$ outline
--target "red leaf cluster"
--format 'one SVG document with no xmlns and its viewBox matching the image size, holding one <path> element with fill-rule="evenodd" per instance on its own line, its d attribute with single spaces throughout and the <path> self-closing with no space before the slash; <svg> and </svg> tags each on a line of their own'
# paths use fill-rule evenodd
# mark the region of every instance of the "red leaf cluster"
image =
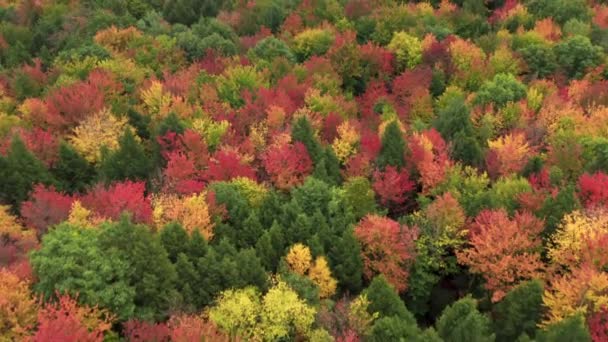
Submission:
<svg viewBox="0 0 608 342">
<path fill-rule="evenodd" d="M 269 148 L 262 158 L 264 167 L 276 187 L 283 190 L 287 190 L 302 183 L 307 175 L 312 171 L 312 162 L 304 145 L 300 141 L 293 144 L 276 145 Z"/>
</svg>

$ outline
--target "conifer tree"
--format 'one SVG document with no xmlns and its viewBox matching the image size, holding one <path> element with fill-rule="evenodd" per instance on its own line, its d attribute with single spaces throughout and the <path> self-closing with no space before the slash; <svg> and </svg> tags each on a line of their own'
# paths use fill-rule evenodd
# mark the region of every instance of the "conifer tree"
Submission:
<svg viewBox="0 0 608 342">
<path fill-rule="evenodd" d="M 57 190 L 70 193 L 84 192 L 87 186 L 91 184 L 96 176 L 94 167 L 70 145 L 64 142 L 60 145 L 59 152 L 59 159 L 54 165 L 51 171 L 56 180 Z"/>
<path fill-rule="evenodd" d="M 379 168 L 383 169 L 387 166 L 393 166 L 399 168 L 403 167 L 405 163 L 404 157 L 405 149 L 405 142 L 397 121 L 392 121 L 386 128 L 382 137 L 382 141 L 381 149 L 376 162 Z"/>
<path fill-rule="evenodd" d="M 37 159 L 26 147 L 19 137 L 14 137 L 11 143 L 10 148 L 6 157 L 0 155 L 0 201 L 15 206 L 16 210 L 22 201 L 26 200 L 34 185 L 39 183 L 48 184 L 52 183 L 50 175 L 40 160 Z"/>
<path fill-rule="evenodd" d="M 443 340 L 447 342 L 458 342 L 462 341 L 479 342 L 485 342 L 494 341 L 495 337 L 491 332 L 489 318 L 480 313 L 477 309 L 477 304 L 475 300 L 469 296 L 461 299 L 444 309 L 444 310 L 436 324 L 437 331 Z"/>
<path fill-rule="evenodd" d="M 146 180 L 150 173 L 151 164 L 149 159 L 145 152 L 144 148 L 136 139 L 132 132 L 127 128 L 120 140 L 118 150 L 111 152 L 105 151 L 102 159 L 101 172 L 104 178 L 108 182 L 129 180 L 133 181 L 142 180 Z"/>
</svg>

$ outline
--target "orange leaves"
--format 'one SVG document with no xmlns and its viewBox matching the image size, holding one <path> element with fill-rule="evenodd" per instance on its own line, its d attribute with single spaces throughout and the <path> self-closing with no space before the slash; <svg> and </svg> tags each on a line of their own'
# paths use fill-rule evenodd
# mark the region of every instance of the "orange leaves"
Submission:
<svg viewBox="0 0 608 342">
<path fill-rule="evenodd" d="M 574 314 L 579 313 L 586 315 L 603 310 L 608 304 L 608 274 L 588 266 L 575 269 L 569 274 L 555 278 L 551 283 L 550 287 L 546 290 L 543 296 L 544 305 L 549 309 L 543 325 L 546 325 L 557 322 Z"/>
<path fill-rule="evenodd" d="M 420 174 L 423 187 L 423 193 L 426 193 L 438 184 L 445 178 L 446 172 L 452 164 L 449 158 L 446 144 L 442 137 L 435 129 L 431 129 L 422 133 L 415 133 L 410 137 L 408 145 L 412 155 L 411 159 Z"/>
<path fill-rule="evenodd" d="M 519 172 L 525 165 L 530 156 L 531 150 L 523 133 L 511 133 L 507 135 L 487 142 L 490 148 L 490 154 L 487 160 L 489 173 L 493 175 L 504 176 Z"/>
<path fill-rule="evenodd" d="M 30 341 L 35 342 L 56 341 L 71 342 L 99 342 L 103 341 L 104 333 L 111 329 L 114 317 L 107 312 L 96 307 L 78 306 L 76 299 L 71 298 L 66 295 L 62 295 L 59 299 L 57 303 L 48 303 L 38 312 L 38 329 Z"/>
<path fill-rule="evenodd" d="M 407 279 L 409 275 L 408 269 L 415 257 L 415 249 L 414 242 L 418 235 L 418 229 L 415 227 L 402 226 L 397 222 L 388 218 L 375 215 L 368 215 L 360 221 L 353 232 L 362 245 L 362 257 L 364 264 L 364 274 L 367 279 L 371 279 L 378 274 L 383 274 L 386 278 L 400 293 L 407 289 Z"/>
<path fill-rule="evenodd" d="M 518 213 L 511 220 L 504 209 L 492 211 L 488 210 L 482 211 L 475 219 L 469 229 L 470 233 L 469 242 L 471 247 L 462 251 L 455 252 L 460 263 L 468 266 L 471 272 L 482 275 L 486 281 L 485 287 L 492 292 L 492 301 L 499 301 L 514 286 L 520 282 L 538 276 L 543 268 L 539 253 L 540 243 L 539 235 L 543 228 L 543 222 L 529 213 Z"/>
<path fill-rule="evenodd" d="M 0 340 L 13 341 L 22 340 L 29 334 L 28 330 L 34 326 L 36 319 L 37 305 L 29 290 L 29 285 L 14 274 L 4 269 L 0 268 Z"/>
<path fill-rule="evenodd" d="M 295 273 L 303 276 L 307 275 L 310 280 L 319 287 L 319 296 L 322 298 L 327 298 L 334 294 L 337 286 L 337 282 L 332 276 L 326 259 L 322 256 L 317 257 L 313 264 L 310 249 L 302 244 L 298 243 L 292 246 L 285 258 L 290 269 Z"/>
<path fill-rule="evenodd" d="M 208 241 L 213 237 L 213 224 L 207 200 L 207 196 L 205 192 L 199 193 L 181 198 L 174 195 L 161 195 L 153 199 L 154 209 L 154 220 L 157 226 L 161 226 L 172 221 L 176 221 L 182 224 L 185 230 L 191 234 L 197 229 Z"/>
</svg>

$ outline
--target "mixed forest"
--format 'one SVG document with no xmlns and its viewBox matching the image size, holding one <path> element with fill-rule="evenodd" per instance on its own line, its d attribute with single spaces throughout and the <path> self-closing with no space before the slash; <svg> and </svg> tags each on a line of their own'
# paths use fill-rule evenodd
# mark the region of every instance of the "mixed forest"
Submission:
<svg viewBox="0 0 608 342">
<path fill-rule="evenodd" d="M 598 0 L 439 0 L 421 1 L 345 0 L 0 0 L 0 341 L 70 342 L 91 341 L 227 341 L 398 342 L 608 341 L 608 5 Z"/>
</svg>

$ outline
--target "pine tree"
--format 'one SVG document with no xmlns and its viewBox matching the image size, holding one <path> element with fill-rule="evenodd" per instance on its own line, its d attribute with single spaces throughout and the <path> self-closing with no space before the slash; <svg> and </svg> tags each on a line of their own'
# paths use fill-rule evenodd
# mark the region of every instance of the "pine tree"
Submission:
<svg viewBox="0 0 608 342">
<path fill-rule="evenodd" d="M 477 304 L 475 300 L 469 296 L 461 299 L 444 309 L 436 324 L 437 331 L 443 340 L 447 342 L 459 342 L 463 341 L 478 342 L 489 342 L 494 341 L 495 337 L 491 332 L 489 318 L 480 313 L 477 309 Z"/>
<path fill-rule="evenodd" d="M 496 333 L 497 341 L 514 341 L 523 334 L 533 338 L 537 324 L 542 317 L 542 306 L 543 286 L 540 280 L 533 280 L 521 284 L 508 293 L 500 302 L 496 304 L 494 311 L 494 329 Z"/>
<path fill-rule="evenodd" d="M 19 137 L 15 136 L 12 141 L 6 158 L 0 155 L 0 202 L 4 202 L 12 205 L 17 209 L 21 202 L 26 200 L 34 185 L 39 183 L 48 184 L 52 184 L 52 178 L 40 160 L 37 159 L 26 147 Z"/>
<path fill-rule="evenodd" d="M 405 163 L 404 157 L 405 149 L 405 142 L 400 128 L 397 121 L 392 121 L 386 128 L 382 137 L 382 143 L 380 152 L 376 161 L 377 165 L 382 169 L 390 165 L 399 168 L 403 167 Z"/>
<path fill-rule="evenodd" d="M 409 312 L 393 286 L 389 284 L 383 276 L 379 275 L 374 278 L 367 289 L 364 292 L 370 302 L 368 309 L 369 314 L 378 313 L 380 317 L 397 317 L 409 324 L 416 324 L 414 316 Z"/>
<path fill-rule="evenodd" d="M 72 146 L 64 142 L 60 145 L 59 154 L 59 158 L 51 170 L 51 172 L 57 181 L 57 190 L 70 193 L 83 192 L 92 183 L 96 176 L 94 167 L 87 162 L 85 158 L 78 153 Z"/>
<path fill-rule="evenodd" d="M 166 225 L 160 232 L 159 238 L 171 261 L 175 263 L 179 254 L 187 252 L 189 242 L 189 237 L 187 232 L 178 222 L 173 222 Z"/>
<path fill-rule="evenodd" d="M 293 142 L 301 142 L 305 146 L 308 151 L 310 157 L 316 167 L 323 157 L 323 149 L 315 136 L 314 130 L 309 121 L 306 117 L 302 116 L 297 119 L 293 125 L 291 134 Z"/>
<path fill-rule="evenodd" d="M 265 232 L 256 243 L 256 251 L 261 260 L 262 264 L 268 271 L 272 272 L 276 271 L 279 261 L 283 254 L 286 245 L 283 234 L 283 230 L 275 220 L 270 229 Z"/>
<path fill-rule="evenodd" d="M 352 293 L 357 293 L 361 290 L 362 284 L 363 264 L 360 256 L 361 252 L 361 248 L 359 242 L 354 235 L 352 229 L 345 230 L 340 238 L 336 239 L 328 254 L 331 269 L 338 280 L 338 285 Z"/>
<path fill-rule="evenodd" d="M 104 178 L 108 182 L 129 180 L 133 181 L 142 180 L 146 180 L 150 173 L 151 163 L 143 147 L 135 138 L 132 132 L 127 128 L 119 141 L 119 147 L 116 151 L 112 152 L 105 151 L 102 159 L 101 172 Z"/>
<path fill-rule="evenodd" d="M 537 336 L 536 341 L 541 342 L 568 342 L 572 341 L 583 342 L 587 342 L 591 341 L 591 337 L 582 315 L 576 314 L 549 326 L 544 330 L 537 332 Z"/>
</svg>

